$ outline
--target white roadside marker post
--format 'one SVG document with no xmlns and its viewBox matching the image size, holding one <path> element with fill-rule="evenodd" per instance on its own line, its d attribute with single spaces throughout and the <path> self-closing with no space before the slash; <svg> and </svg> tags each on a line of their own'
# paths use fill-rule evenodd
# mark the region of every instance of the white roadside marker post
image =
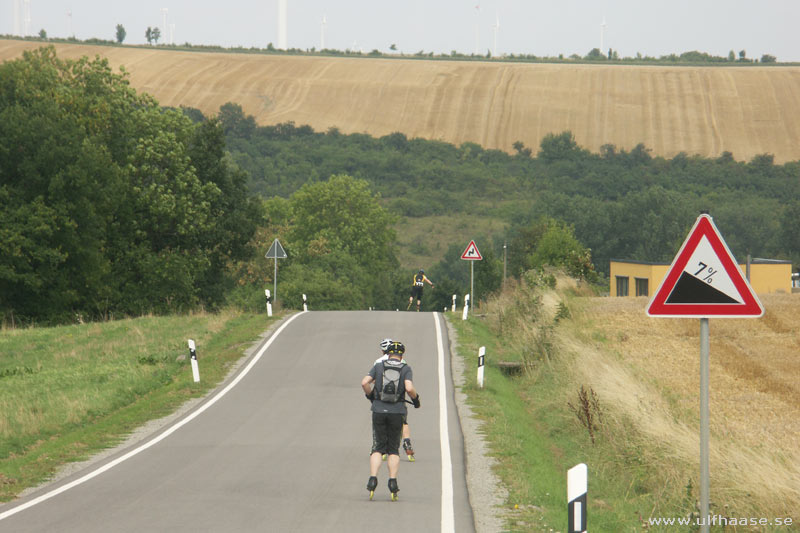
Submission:
<svg viewBox="0 0 800 533">
<path fill-rule="evenodd" d="M 307 298 L 306 294 L 304 294 L 302 295 L 303 301 L 303 310 L 306 311 L 308 310 L 307 305 Z"/>
<path fill-rule="evenodd" d="M 568 478 L 567 496 L 568 502 L 568 533 L 585 533 L 587 529 L 587 464 L 581 463 L 568 470 L 567 474 Z"/>
<path fill-rule="evenodd" d="M 268 317 L 272 317 L 272 311 L 271 296 L 270 291 L 269 289 L 265 289 L 266 302 Z"/>
<path fill-rule="evenodd" d="M 189 338 L 188 342 L 193 378 L 194 382 L 196 383 L 200 381 L 199 370 L 197 358 L 195 341 Z"/>
<path fill-rule="evenodd" d="M 464 306 L 462 312 L 462 320 L 466 320 L 468 316 L 469 304 L 470 295 L 466 293 L 464 300 Z"/>
<path fill-rule="evenodd" d="M 478 365 L 477 376 L 478 384 L 481 389 L 484 387 L 484 376 L 485 354 L 486 350 L 484 345 L 479 348 L 478 361 Z"/>
<path fill-rule="evenodd" d="M 456 302 L 457 298 L 456 294 L 453 294 L 452 299 L 452 312 L 455 313 L 456 311 Z"/>
</svg>

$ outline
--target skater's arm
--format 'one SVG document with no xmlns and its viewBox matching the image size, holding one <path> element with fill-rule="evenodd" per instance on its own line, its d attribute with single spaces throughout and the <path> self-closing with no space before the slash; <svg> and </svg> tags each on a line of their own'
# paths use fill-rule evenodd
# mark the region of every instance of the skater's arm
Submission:
<svg viewBox="0 0 800 533">
<path fill-rule="evenodd" d="M 372 391 L 372 385 L 375 381 L 373 377 L 369 375 L 366 375 L 362 380 L 361 385 L 363 390 L 365 394 L 369 395 Z"/>
<path fill-rule="evenodd" d="M 406 393 L 413 399 L 417 397 L 419 395 L 418 394 L 411 380 L 406 379 L 404 382 L 405 388 Z"/>
<path fill-rule="evenodd" d="M 425 276 L 423 279 L 432 287 L 434 287 L 434 284 Z"/>
</svg>

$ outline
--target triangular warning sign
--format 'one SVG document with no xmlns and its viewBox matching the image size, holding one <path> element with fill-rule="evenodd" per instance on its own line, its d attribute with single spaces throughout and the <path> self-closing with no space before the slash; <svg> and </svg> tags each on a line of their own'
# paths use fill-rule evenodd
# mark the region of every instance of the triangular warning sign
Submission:
<svg viewBox="0 0 800 533">
<path fill-rule="evenodd" d="M 482 257 L 473 239 L 468 245 L 464 252 L 462 254 L 461 259 L 468 260 L 482 260 Z"/>
<path fill-rule="evenodd" d="M 277 238 L 276 238 L 272 244 L 268 251 L 265 255 L 266 258 L 271 258 L 275 259 L 282 258 L 287 258 L 287 254 Z"/>
<path fill-rule="evenodd" d="M 709 215 L 704 214 L 699 217 L 672 263 L 670 269 L 647 307 L 647 315 L 657 317 L 715 317 L 738 318 L 763 316 L 764 309 L 740 269 Z"/>
</svg>

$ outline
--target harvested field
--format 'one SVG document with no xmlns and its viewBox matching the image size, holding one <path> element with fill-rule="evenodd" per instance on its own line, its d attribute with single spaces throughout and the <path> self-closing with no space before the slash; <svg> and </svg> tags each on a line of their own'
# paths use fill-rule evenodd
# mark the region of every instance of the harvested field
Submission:
<svg viewBox="0 0 800 533">
<path fill-rule="evenodd" d="M 262 125 L 291 121 L 324 131 L 334 126 L 345 133 L 360 132 L 380 136 L 399 131 L 406 135 L 455 143 L 470 142 L 510 152 L 516 140 L 536 150 L 543 135 L 571 130 L 580 146 L 596 152 L 606 143 L 628 151 L 641 142 L 656 155 L 671 157 L 680 152 L 713 158 L 728 150 L 738 160 L 749 160 L 756 154 L 771 153 L 777 162 L 800 160 L 800 122 L 794 119 L 800 112 L 800 66 L 693 67 L 571 64 L 544 64 L 372 58 L 353 58 L 193 52 L 127 47 L 55 44 L 61 58 L 102 55 L 115 69 L 124 65 L 135 88 L 153 94 L 162 105 L 194 107 L 213 115 L 225 102 L 237 102 Z M 0 39 L 0 62 L 18 57 L 42 43 Z"/>
<path fill-rule="evenodd" d="M 738 511 L 744 506 L 781 513 L 796 509 L 800 502 L 800 376 L 800 335 L 800 295 L 772 294 L 759 296 L 767 312 L 761 319 L 710 319 L 710 372 L 711 482 L 712 498 L 719 504 L 735 503 Z M 601 400 L 636 421 L 649 442 L 658 443 L 669 456 L 689 466 L 689 471 L 697 480 L 699 409 L 699 319 L 649 319 L 645 314 L 647 298 L 595 298 L 588 300 L 582 312 L 598 342 L 593 348 L 582 345 L 574 346 L 577 374 L 596 390 Z M 684 475 L 676 472 L 677 483 L 686 482 Z M 603 339 L 597 332 L 606 332 Z"/>
</svg>

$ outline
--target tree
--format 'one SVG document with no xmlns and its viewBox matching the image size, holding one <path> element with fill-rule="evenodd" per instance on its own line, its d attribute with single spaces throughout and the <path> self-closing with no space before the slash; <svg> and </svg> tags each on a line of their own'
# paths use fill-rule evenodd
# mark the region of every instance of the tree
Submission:
<svg viewBox="0 0 800 533">
<path fill-rule="evenodd" d="M 39 33 L 39 37 L 40 39 L 47 40 L 47 33 L 45 29 L 41 29 Z"/>
<path fill-rule="evenodd" d="M 161 32 L 159 28 L 158 27 L 154 27 L 151 32 L 151 36 L 153 40 L 157 45 L 159 40 L 161 36 Z"/>
<path fill-rule="evenodd" d="M 775 56 L 767 54 L 763 54 L 761 57 L 760 62 L 763 63 L 774 63 L 778 60 Z"/>
<path fill-rule="evenodd" d="M 745 61 L 746 59 L 746 52 L 744 49 L 739 51 L 739 60 L 741 61 Z"/>
<path fill-rule="evenodd" d="M 559 160 L 568 160 L 573 158 L 580 153 L 580 149 L 577 144 L 571 131 L 566 131 L 559 134 L 548 134 L 541 140 L 538 156 L 547 162 L 553 162 Z"/>
<path fill-rule="evenodd" d="M 145 33 L 146 41 L 147 39 L 148 44 L 152 44 L 153 38 L 153 30 L 152 28 L 148 26 Z"/>
<path fill-rule="evenodd" d="M 231 136 L 249 139 L 256 127 L 255 118 L 251 115 L 245 115 L 241 105 L 230 102 L 227 102 L 221 106 L 217 117 L 226 136 Z"/>
<path fill-rule="evenodd" d="M 734 62 L 736 58 L 735 54 L 733 50 L 730 50 L 728 56 L 728 61 L 733 62 Z"/>
<path fill-rule="evenodd" d="M 305 185 L 291 196 L 291 227 L 287 239 L 291 262 L 296 276 L 307 277 L 318 285 L 318 294 L 328 292 L 340 293 L 344 290 L 350 295 L 338 304 L 331 301 L 327 305 L 353 305 L 356 300 L 359 308 L 385 306 L 391 296 L 391 274 L 398 265 L 393 250 L 395 236 L 390 215 L 378 202 L 379 198 L 371 193 L 366 181 L 341 174 L 333 176 L 327 181 Z"/>
<path fill-rule="evenodd" d="M 213 307 L 219 301 L 227 261 L 243 254 L 258 215 L 245 196 L 244 177 L 225 162 L 223 137 L 217 123 L 195 124 L 179 110 L 163 110 L 151 96 L 137 94 L 123 74 L 113 74 L 106 59 L 59 60 L 52 46 L 24 53 L 23 58 L 0 65 L 0 244 L 0 314 L 15 313 L 41 322 L 69 320 L 77 313 L 95 317 L 188 309 L 200 303 Z"/>
<path fill-rule="evenodd" d="M 122 44 L 126 37 L 126 31 L 123 25 L 121 24 L 117 24 L 116 27 L 116 39 L 117 43 Z M 150 42 L 150 39 L 148 39 L 148 42 Z"/>
</svg>

